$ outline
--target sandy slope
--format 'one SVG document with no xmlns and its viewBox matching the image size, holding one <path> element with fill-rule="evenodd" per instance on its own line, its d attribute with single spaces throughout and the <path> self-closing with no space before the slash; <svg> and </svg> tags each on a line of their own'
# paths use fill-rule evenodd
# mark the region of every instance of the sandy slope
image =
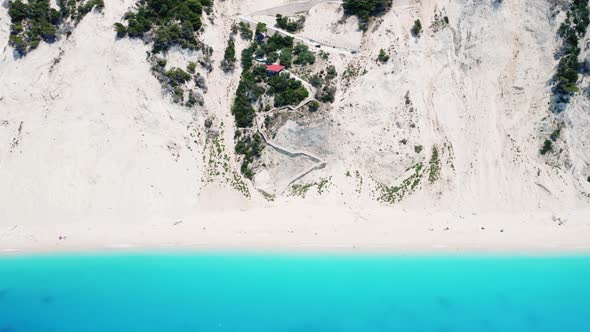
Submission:
<svg viewBox="0 0 590 332">
<path fill-rule="evenodd" d="M 3 222 L 36 223 L 42 218 L 52 222 L 75 222 L 89 218 L 97 220 L 124 219 L 144 219 L 154 215 L 171 215 L 194 208 L 198 192 L 197 181 L 203 171 L 197 145 L 191 152 L 186 146 L 195 121 L 200 116 L 173 105 L 162 97 L 159 84 L 150 73 L 145 57 L 147 47 L 136 41 L 116 40 L 112 33 L 112 22 L 119 19 L 127 7 L 123 4 L 113 4 L 106 8 L 104 15 L 91 13 L 81 22 L 70 38 L 51 45 L 43 44 L 24 59 L 15 59 L 9 51 L 2 52 L 0 76 L 0 90 L 3 94 L 1 119 L 6 123 L 1 129 L 2 144 L 0 148 L 0 201 L 5 202 L 0 207 L 0 218 Z"/>
<path fill-rule="evenodd" d="M 498 7 L 487 1 L 453 0 L 396 1 L 392 11 L 375 21 L 366 35 L 357 31 L 354 17 L 338 25 L 341 13 L 337 5 L 325 2 L 308 8 L 306 27 L 300 35 L 332 46 L 361 50 L 358 54 L 335 52 L 315 64 L 315 71 L 334 64 L 339 74 L 336 101 L 316 114 L 296 112 L 278 126 L 272 136 L 275 143 L 295 151 L 305 151 L 325 161 L 327 167 L 310 173 L 296 183 L 312 185 L 303 199 L 284 186 L 313 163 L 308 160 L 294 159 L 267 147 L 259 171 L 265 191 L 277 195 L 269 202 L 248 182 L 248 197 L 227 182 L 240 164 L 232 155 L 234 131 L 230 107 L 240 73 L 225 74 L 218 68 L 232 25 L 239 15 L 257 13 L 254 18 L 271 21 L 276 7 L 292 8 L 294 2 L 277 0 L 217 1 L 202 39 L 214 49 L 214 72 L 202 72 L 208 84 L 204 107 L 189 109 L 172 104 L 150 72 L 145 52 L 150 48 L 139 41 L 116 40 L 111 23 L 118 21 L 133 1 L 106 1 L 105 12 L 87 14 L 71 36 L 51 45 L 43 44 L 23 59 L 15 59 L 7 43 L 8 19 L 5 7 L 0 9 L 0 249 L 42 250 L 111 247 L 115 245 L 263 248 L 349 248 L 402 251 L 447 250 L 590 251 L 590 206 L 584 192 L 590 192 L 590 184 L 585 181 L 590 169 L 588 97 L 577 96 L 562 116 L 568 125 L 559 143 L 562 153 L 542 158 L 537 151 L 555 120 L 548 112 L 548 81 L 554 70 L 555 30 L 558 24 L 545 0 L 509 1 Z M 441 178 L 431 183 L 425 175 L 416 190 L 395 205 L 378 202 L 380 184 L 397 185 L 410 175 L 417 162 L 428 166 L 433 146 L 440 152 Z M 225 172 L 210 161 L 213 137 L 202 124 L 211 117 L 232 171 Z M 201 55 L 172 49 L 168 62 L 181 67 Z M 430 26 L 436 9 L 449 16 L 450 26 L 437 29 Z M 418 40 L 408 31 L 418 17 L 426 30 Z M 390 62 L 381 66 L 375 60 L 381 47 L 391 54 Z M 240 50 L 247 43 L 237 40 Z M 316 184 L 326 183 L 321 191 Z"/>
</svg>

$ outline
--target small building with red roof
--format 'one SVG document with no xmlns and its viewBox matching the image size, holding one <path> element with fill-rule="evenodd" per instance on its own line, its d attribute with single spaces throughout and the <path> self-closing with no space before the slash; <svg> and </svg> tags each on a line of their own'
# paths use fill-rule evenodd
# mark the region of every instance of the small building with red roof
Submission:
<svg viewBox="0 0 590 332">
<path fill-rule="evenodd" d="M 281 65 L 272 64 L 270 65 L 266 65 L 266 70 L 268 75 L 276 75 L 282 72 L 286 67 Z"/>
</svg>

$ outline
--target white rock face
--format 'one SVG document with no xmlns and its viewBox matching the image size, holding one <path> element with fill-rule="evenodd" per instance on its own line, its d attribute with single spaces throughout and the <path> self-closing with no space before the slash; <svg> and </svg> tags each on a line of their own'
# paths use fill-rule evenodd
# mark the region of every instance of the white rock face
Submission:
<svg viewBox="0 0 590 332">
<path fill-rule="evenodd" d="M 366 34 L 356 30 L 356 18 L 338 24 L 342 14 L 334 2 L 319 1 L 309 10 L 308 23 L 301 36 L 328 45 L 329 60 L 316 63 L 314 71 L 333 64 L 338 72 L 336 101 L 309 118 L 304 111 L 275 130 L 277 145 L 315 155 L 326 164 L 302 176 L 297 183 L 330 183 L 322 194 L 312 192 L 305 198 L 370 206 L 380 197 L 379 184 L 389 186 L 403 183 L 417 163 L 429 170 L 433 147 L 438 151 L 440 172 L 432 183 L 427 171 L 417 186 L 397 204 L 406 209 L 479 212 L 565 211 L 589 207 L 590 177 L 590 102 L 587 95 L 577 95 L 564 113 L 558 116 L 549 113 L 550 81 L 555 69 L 556 32 L 560 16 L 543 0 L 492 1 L 460 0 L 395 1 L 393 10 L 373 22 Z M 112 27 L 135 2 L 127 1 L 105 1 L 104 13 L 88 13 L 71 35 L 52 44 L 42 44 L 24 58 L 15 58 L 7 44 L 10 23 L 6 7 L 0 10 L 0 219 L 29 223 L 41 218 L 71 222 L 82 220 L 147 220 L 193 214 L 203 209 L 260 207 L 268 203 L 247 180 L 251 198 L 235 196 L 235 188 L 220 180 L 210 180 L 208 156 L 211 145 L 203 120 L 210 116 L 225 145 L 229 169 L 239 171 L 239 161 L 233 155 L 234 126 L 230 108 L 241 70 L 226 75 L 218 69 L 231 28 L 239 16 L 270 9 L 290 4 L 286 0 L 218 0 L 201 39 L 214 48 L 214 72 L 205 74 L 208 85 L 204 107 L 191 109 L 173 104 L 152 74 L 145 56 L 150 47 L 137 40 L 117 40 Z M 305 159 L 293 160 L 267 146 L 257 179 L 265 193 L 275 193 L 277 200 L 289 202 L 291 180 L 319 162 Z M 558 119 L 566 124 L 556 148 L 562 152 L 540 157 L 539 149 Z M 179 67 L 198 55 L 172 50 L 169 58 Z M 412 37 L 410 28 L 420 18 L 424 30 L 420 38 Z M 448 26 L 433 26 L 435 12 L 450 18 Z M 380 65 L 376 60 L 381 48 L 392 56 L 388 63 Z M 338 48 L 358 50 L 358 54 L 339 52 Z M 238 40 L 238 52 L 247 44 Z"/>
</svg>

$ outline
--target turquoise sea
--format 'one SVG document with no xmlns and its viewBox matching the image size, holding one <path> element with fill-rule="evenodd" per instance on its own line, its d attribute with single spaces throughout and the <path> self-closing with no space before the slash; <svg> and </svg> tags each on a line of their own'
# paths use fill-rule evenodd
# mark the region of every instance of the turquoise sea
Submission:
<svg viewBox="0 0 590 332">
<path fill-rule="evenodd" d="M 125 254 L 21 256 L 0 257 L 0 332 L 94 332 L 121 331 L 164 332 L 187 331 L 307 331 L 430 331 L 445 332 L 512 331 L 525 332 L 558 331 L 562 332 L 590 331 L 590 257 L 416 257 L 262 254 Z"/>
</svg>

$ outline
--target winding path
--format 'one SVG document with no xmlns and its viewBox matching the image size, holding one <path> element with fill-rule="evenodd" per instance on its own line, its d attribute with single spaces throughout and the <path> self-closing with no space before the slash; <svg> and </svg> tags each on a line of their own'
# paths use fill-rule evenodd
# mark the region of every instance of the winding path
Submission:
<svg viewBox="0 0 590 332">
<path fill-rule="evenodd" d="M 314 171 L 322 169 L 327 166 L 327 162 L 314 154 L 304 151 L 294 151 L 279 144 L 271 140 L 264 132 L 262 128 L 262 123 L 264 123 L 263 117 L 273 113 L 285 110 L 293 111 L 297 111 L 312 101 L 317 101 L 314 97 L 314 89 L 310 84 L 299 77 L 288 71 L 290 76 L 302 82 L 308 91 L 310 96 L 294 107 L 289 105 L 272 109 L 264 114 L 257 113 L 256 119 L 256 132 L 260 134 L 265 143 L 279 153 L 287 156 L 293 158 L 303 157 L 312 160 L 315 164 L 302 172 L 289 181 L 289 182 L 284 190 L 288 189 L 292 184 Z"/>
<path fill-rule="evenodd" d="M 305 86 L 309 93 L 308 97 L 296 106 L 287 105 L 283 107 L 275 108 L 263 114 L 258 113 L 255 120 L 256 124 L 256 132 L 260 134 L 265 143 L 279 153 L 292 158 L 304 157 L 312 160 L 315 164 L 291 179 L 283 191 L 287 189 L 294 183 L 298 181 L 313 171 L 322 169 L 327 166 L 327 162 L 314 154 L 304 151 L 294 151 L 275 142 L 268 137 L 264 132 L 262 126 L 264 119 L 263 117 L 272 113 L 286 110 L 295 112 L 315 100 L 315 90 L 311 84 L 286 69 L 290 76 L 299 81 Z M 250 25 L 256 25 L 260 22 L 247 16 L 266 15 L 274 16 L 278 13 L 284 15 L 292 15 L 298 12 L 307 11 L 317 5 L 324 3 L 331 3 L 342 4 L 344 1 L 324 0 L 307 0 L 270 8 L 237 17 L 239 20 Z M 315 47 L 319 45 L 326 48 L 331 52 L 349 55 L 355 55 L 359 53 L 357 50 L 332 46 L 312 39 L 296 35 L 275 27 L 267 26 L 267 29 L 284 36 L 288 36 Z"/>
</svg>

